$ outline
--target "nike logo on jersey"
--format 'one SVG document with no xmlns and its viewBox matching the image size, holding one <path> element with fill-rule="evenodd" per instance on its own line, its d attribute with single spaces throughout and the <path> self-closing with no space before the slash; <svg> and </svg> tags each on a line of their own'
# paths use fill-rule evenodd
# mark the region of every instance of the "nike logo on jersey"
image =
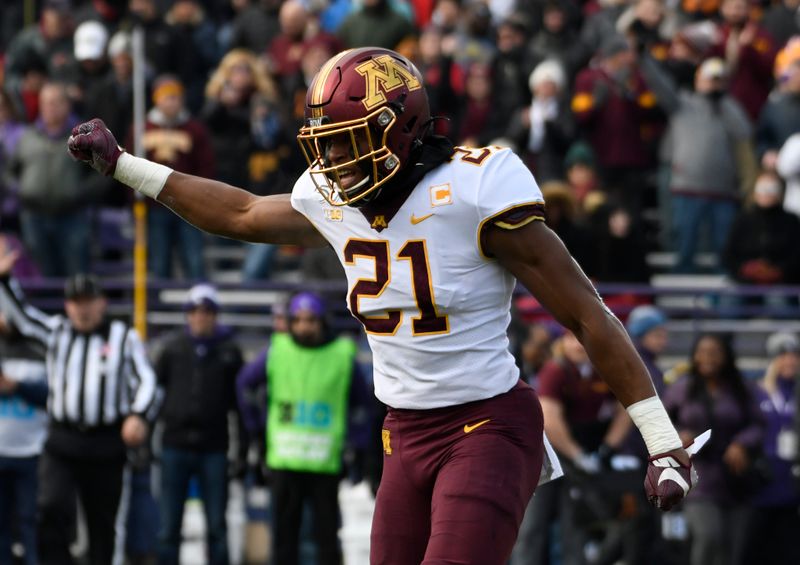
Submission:
<svg viewBox="0 0 800 565">
<path fill-rule="evenodd" d="M 463 428 L 464 432 L 468 434 L 469 433 L 473 431 L 477 428 L 491 421 L 491 419 L 487 419 L 476 423 L 472 425 L 465 424 Z"/>
<path fill-rule="evenodd" d="M 434 215 L 434 212 L 423 216 L 417 217 L 413 214 L 411 216 L 410 221 L 412 225 L 416 225 L 424 221 Z"/>
</svg>

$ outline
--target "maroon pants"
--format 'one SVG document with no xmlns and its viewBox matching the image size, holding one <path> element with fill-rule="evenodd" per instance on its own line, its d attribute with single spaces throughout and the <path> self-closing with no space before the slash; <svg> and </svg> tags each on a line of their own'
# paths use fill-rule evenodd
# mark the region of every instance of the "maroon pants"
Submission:
<svg viewBox="0 0 800 565">
<path fill-rule="evenodd" d="M 506 563 L 512 550 L 528 502 L 539 479 L 543 456 L 543 420 L 540 404 L 532 388 L 521 382 L 510 391 L 490 399 L 457 406 L 428 410 L 408 410 L 390 409 L 383 424 L 384 468 L 377 496 L 372 528 L 370 561 L 372 565 L 461 564 L 489 565 Z"/>
</svg>

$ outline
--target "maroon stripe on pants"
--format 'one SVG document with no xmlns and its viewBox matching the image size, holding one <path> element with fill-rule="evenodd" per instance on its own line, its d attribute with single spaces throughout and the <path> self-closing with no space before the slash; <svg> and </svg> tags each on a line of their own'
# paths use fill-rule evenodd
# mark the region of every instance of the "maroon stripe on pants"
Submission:
<svg viewBox="0 0 800 565">
<path fill-rule="evenodd" d="M 512 549 L 528 502 L 538 481 L 543 459 L 543 418 L 538 398 L 528 385 L 520 382 L 510 391 L 490 399 L 457 406 L 426 410 L 389 410 L 383 428 L 388 431 L 388 447 L 384 436 L 384 469 L 377 496 L 371 538 L 370 561 L 372 565 L 458 564 L 499 565 L 506 563 Z M 489 421 L 476 427 L 466 429 L 485 420 Z"/>
</svg>

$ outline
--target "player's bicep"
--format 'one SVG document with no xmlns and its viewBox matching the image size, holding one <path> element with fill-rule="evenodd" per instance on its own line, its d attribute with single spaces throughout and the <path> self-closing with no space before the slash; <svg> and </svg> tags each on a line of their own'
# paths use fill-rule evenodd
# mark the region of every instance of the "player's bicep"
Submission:
<svg viewBox="0 0 800 565">
<path fill-rule="evenodd" d="M 543 222 L 534 221 L 515 229 L 506 229 L 496 226 L 489 227 L 486 236 L 486 248 L 507 270 L 513 274 L 562 325 L 577 333 L 581 331 L 581 323 L 595 315 L 605 315 L 606 310 L 591 283 L 571 256 L 562 242 Z"/>
<path fill-rule="evenodd" d="M 292 244 L 307 246 L 320 246 L 325 245 L 326 241 L 309 220 L 299 212 L 292 207 L 290 194 L 281 194 L 257 198 L 251 204 L 247 214 L 243 217 L 242 221 L 248 223 L 244 230 L 252 236 L 251 241 L 265 243 Z"/>
</svg>

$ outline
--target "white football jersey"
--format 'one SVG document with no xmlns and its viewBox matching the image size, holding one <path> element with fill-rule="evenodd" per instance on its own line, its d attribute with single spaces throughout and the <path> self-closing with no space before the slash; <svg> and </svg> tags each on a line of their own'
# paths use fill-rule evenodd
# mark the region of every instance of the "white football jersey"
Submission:
<svg viewBox="0 0 800 565">
<path fill-rule="evenodd" d="M 373 353 L 375 393 L 380 401 L 393 408 L 428 409 L 490 398 L 512 389 L 520 375 L 508 347 L 507 328 L 510 322 L 510 303 L 516 279 L 495 261 L 485 256 L 480 246 L 480 230 L 487 221 L 520 206 L 542 204 L 543 197 L 530 171 L 511 150 L 493 148 L 457 148 L 452 160 L 430 171 L 417 185 L 393 217 L 388 220 L 379 215 L 372 223 L 385 229 L 377 231 L 357 208 L 329 206 L 315 188 L 307 171 L 294 186 L 291 200 L 294 208 L 308 218 L 333 247 L 344 266 L 349 285 L 348 309 L 364 325 Z"/>
</svg>

